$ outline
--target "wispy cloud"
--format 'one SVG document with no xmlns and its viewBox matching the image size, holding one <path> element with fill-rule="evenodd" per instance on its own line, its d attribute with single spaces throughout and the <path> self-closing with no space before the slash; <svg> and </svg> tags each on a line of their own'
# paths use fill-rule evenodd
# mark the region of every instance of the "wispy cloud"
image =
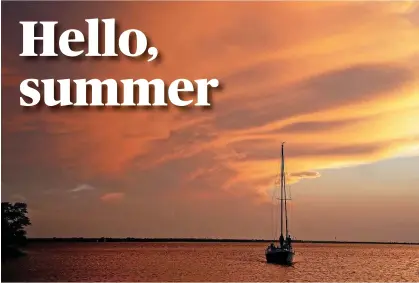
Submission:
<svg viewBox="0 0 419 283">
<path fill-rule="evenodd" d="M 95 190 L 96 188 L 90 185 L 86 184 L 82 184 L 70 190 L 69 191 L 69 192 L 76 193 L 76 192 L 89 191 Z"/>
<path fill-rule="evenodd" d="M 310 179 L 317 178 L 321 176 L 319 172 L 311 171 L 304 171 L 302 172 L 296 172 L 288 174 L 289 181 L 292 183 L 302 179 Z"/>
</svg>

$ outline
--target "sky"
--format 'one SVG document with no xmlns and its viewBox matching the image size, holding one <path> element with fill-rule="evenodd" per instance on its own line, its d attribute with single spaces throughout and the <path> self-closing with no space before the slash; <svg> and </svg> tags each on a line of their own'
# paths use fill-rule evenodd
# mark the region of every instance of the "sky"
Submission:
<svg viewBox="0 0 419 283">
<path fill-rule="evenodd" d="M 277 224 L 272 203 L 272 192 L 280 158 L 281 142 L 285 141 L 287 179 L 291 193 L 290 210 L 290 233 L 296 239 L 374 241 L 419 241 L 419 130 L 417 120 L 419 112 L 419 4 L 412 1 L 400 2 L 194 2 L 120 2 L 40 2 L 24 3 L 2 2 L 2 153 L 1 200 L 27 202 L 32 225 L 28 230 L 29 237 L 155 237 L 272 238 Z M 49 109 L 45 107 L 25 109 L 19 105 L 21 81 L 30 77 L 64 79 L 96 78 L 100 79 L 159 78 L 169 82 L 179 78 L 218 78 L 223 90 L 214 92 L 212 109 L 193 108 L 185 110 L 174 107 L 166 109 Z M 29 60 L 18 56 L 21 51 L 22 33 L 19 20 L 58 20 L 61 29 L 77 28 L 86 33 L 88 18 L 116 18 L 120 30 L 135 28 L 144 32 L 158 49 L 161 59 L 153 64 L 126 58 L 96 60 L 67 58 Z"/>
</svg>

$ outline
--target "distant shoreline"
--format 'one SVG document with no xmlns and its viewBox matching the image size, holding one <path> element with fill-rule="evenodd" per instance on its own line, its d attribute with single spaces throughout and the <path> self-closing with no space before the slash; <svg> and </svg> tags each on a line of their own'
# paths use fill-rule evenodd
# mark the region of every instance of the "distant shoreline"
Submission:
<svg viewBox="0 0 419 283">
<path fill-rule="evenodd" d="M 124 238 L 85 238 L 81 237 L 61 238 L 54 237 L 52 238 L 28 238 L 28 242 L 152 242 L 185 242 L 218 243 L 269 243 L 273 240 L 251 239 L 220 239 L 190 238 Z M 365 244 L 408 245 L 419 245 L 419 243 L 407 242 L 373 242 L 351 241 L 325 241 L 303 240 L 293 240 L 294 243 L 326 244 Z"/>
</svg>

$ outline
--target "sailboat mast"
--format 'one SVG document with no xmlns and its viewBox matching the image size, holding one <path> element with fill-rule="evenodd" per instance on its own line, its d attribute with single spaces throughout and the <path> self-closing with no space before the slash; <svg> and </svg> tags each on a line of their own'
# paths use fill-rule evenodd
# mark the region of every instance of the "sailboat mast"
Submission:
<svg viewBox="0 0 419 283">
<path fill-rule="evenodd" d="M 286 185 L 286 179 L 285 176 L 283 180 L 284 196 L 284 200 L 285 212 L 284 210 L 285 214 L 285 225 L 286 237 L 288 237 L 288 225 L 287 208 L 287 202 Z M 284 176 L 285 174 L 285 164 L 284 166 Z"/>
<path fill-rule="evenodd" d="M 280 196 L 281 206 L 281 211 L 280 215 L 281 219 L 281 231 L 280 235 L 283 236 L 283 198 L 283 193 L 284 175 L 284 142 L 282 143 L 281 152 L 281 192 Z"/>
</svg>

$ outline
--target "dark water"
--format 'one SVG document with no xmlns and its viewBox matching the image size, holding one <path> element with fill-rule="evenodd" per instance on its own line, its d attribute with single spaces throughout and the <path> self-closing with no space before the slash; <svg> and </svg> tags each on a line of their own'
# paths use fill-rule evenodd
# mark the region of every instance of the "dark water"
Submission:
<svg viewBox="0 0 419 283">
<path fill-rule="evenodd" d="M 254 281 L 412 281 L 419 281 L 419 246 L 381 245 L 295 244 L 296 252 L 295 263 L 291 268 L 265 264 L 264 251 L 266 244 L 194 243 L 77 243 L 67 244 L 49 243 L 33 245 L 29 250 L 26 257 L 2 264 L 2 281 L 145 281 Z"/>
</svg>

